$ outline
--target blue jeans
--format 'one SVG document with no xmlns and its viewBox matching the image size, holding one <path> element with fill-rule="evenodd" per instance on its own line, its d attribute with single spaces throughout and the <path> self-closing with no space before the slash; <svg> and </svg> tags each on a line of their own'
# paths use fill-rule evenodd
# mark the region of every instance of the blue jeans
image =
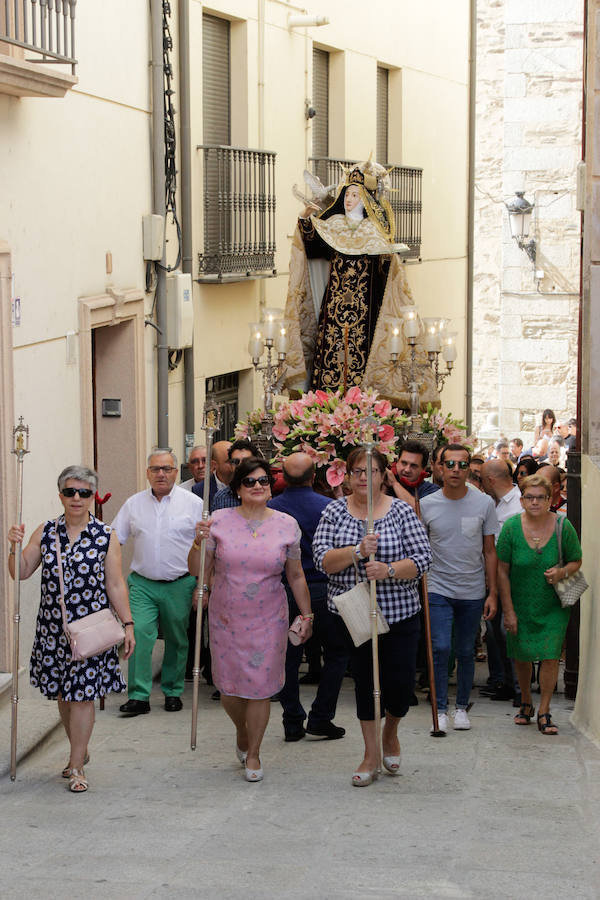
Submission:
<svg viewBox="0 0 600 900">
<path fill-rule="evenodd" d="M 475 671 L 474 652 L 474 641 L 483 610 L 484 598 L 475 600 L 449 597 L 431 591 L 429 596 L 432 642 L 437 703 L 439 712 L 447 712 L 448 704 L 448 661 L 451 649 L 452 633 L 452 625 L 454 621 L 455 654 L 457 661 L 457 677 L 456 708 L 467 709 Z"/>
</svg>

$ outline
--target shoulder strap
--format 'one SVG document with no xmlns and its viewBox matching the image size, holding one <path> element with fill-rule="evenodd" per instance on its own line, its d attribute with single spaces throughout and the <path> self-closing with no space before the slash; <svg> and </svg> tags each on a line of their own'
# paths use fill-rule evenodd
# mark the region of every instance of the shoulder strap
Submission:
<svg viewBox="0 0 600 900">
<path fill-rule="evenodd" d="M 55 545 L 60 592 L 59 596 L 59 600 L 61 608 L 63 623 L 63 629 L 68 638 L 69 631 L 67 620 L 66 606 L 64 600 L 64 586 L 62 560 L 60 542 L 58 531 L 58 525 L 59 521 L 57 518 L 54 523 L 55 527 Z"/>
<path fill-rule="evenodd" d="M 557 537 L 559 558 L 559 566 L 563 566 L 562 543 L 563 516 L 556 513 L 555 532 Z"/>
</svg>

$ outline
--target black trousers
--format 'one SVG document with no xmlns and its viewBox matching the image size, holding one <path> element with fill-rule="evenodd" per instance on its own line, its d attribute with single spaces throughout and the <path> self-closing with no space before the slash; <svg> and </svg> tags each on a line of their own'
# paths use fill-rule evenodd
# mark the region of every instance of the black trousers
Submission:
<svg viewBox="0 0 600 900">
<path fill-rule="evenodd" d="M 395 717 L 400 718 L 404 717 L 408 711 L 414 688 L 416 665 L 416 657 L 420 631 L 420 618 L 418 613 L 411 617 L 392 624 L 388 633 L 379 636 L 378 645 L 380 685 L 381 690 L 380 707 L 380 717 L 384 716 L 386 712 Z M 337 625 L 349 648 L 351 673 L 354 678 L 357 716 L 360 721 L 374 721 L 373 674 L 373 664 L 371 640 L 356 648 L 340 615 L 335 617 L 339 620 Z"/>
</svg>

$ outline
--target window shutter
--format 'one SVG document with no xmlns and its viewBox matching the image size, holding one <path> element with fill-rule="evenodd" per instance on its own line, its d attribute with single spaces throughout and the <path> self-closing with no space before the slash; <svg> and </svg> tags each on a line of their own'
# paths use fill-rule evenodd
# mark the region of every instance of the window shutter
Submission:
<svg viewBox="0 0 600 900">
<path fill-rule="evenodd" d="M 205 144 L 230 145 L 230 27 L 228 21 L 208 14 L 203 14 L 203 140 Z"/>
<path fill-rule="evenodd" d="M 328 127 L 329 111 L 329 52 L 313 47 L 313 80 L 312 103 L 318 113 L 312 120 L 312 156 L 317 157 L 328 157 L 329 153 Z"/>
<path fill-rule="evenodd" d="M 377 70 L 376 118 L 376 162 L 385 166 L 388 162 L 388 103 L 389 81 L 389 70 L 378 65 Z"/>
</svg>

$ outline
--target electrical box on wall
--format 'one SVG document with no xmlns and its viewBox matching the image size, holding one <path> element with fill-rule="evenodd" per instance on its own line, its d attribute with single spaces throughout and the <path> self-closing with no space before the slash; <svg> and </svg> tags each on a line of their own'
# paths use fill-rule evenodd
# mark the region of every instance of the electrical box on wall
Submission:
<svg viewBox="0 0 600 900">
<path fill-rule="evenodd" d="M 164 245 L 164 218 L 159 215 L 151 214 L 142 217 L 143 237 L 143 256 L 145 260 L 161 260 L 163 255 Z"/>
<path fill-rule="evenodd" d="M 192 285 L 191 274 L 178 272 L 167 274 L 167 342 L 170 349 L 182 349 L 192 346 L 193 334 L 193 318 Z"/>
</svg>

